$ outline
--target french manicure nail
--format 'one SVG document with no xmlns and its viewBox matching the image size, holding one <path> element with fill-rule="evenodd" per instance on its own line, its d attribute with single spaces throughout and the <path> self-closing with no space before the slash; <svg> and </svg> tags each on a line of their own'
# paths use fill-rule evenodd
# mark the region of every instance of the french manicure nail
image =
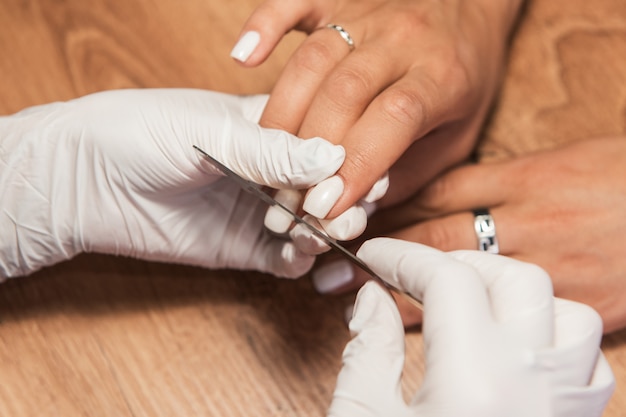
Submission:
<svg viewBox="0 0 626 417">
<path fill-rule="evenodd" d="M 322 181 L 310 190 L 304 201 L 303 208 L 306 212 L 320 219 L 324 219 L 336 203 L 343 192 L 344 188 L 343 180 L 339 176 L 335 175 Z"/>
<path fill-rule="evenodd" d="M 280 234 L 286 233 L 290 226 L 293 220 L 293 217 L 279 206 L 275 205 L 268 208 L 265 216 L 264 223 L 265 227 L 275 233 Z M 292 211 L 296 210 L 300 201 L 301 194 L 296 190 L 288 190 L 280 190 L 276 193 L 275 198 L 277 201 Z"/>
<path fill-rule="evenodd" d="M 352 281 L 354 277 L 354 271 L 352 266 L 347 260 L 341 260 L 323 265 L 312 272 L 313 285 L 318 292 L 324 294 L 335 290 Z"/>
<path fill-rule="evenodd" d="M 253 31 L 247 32 L 241 37 L 232 50 L 230 56 L 235 59 L 241 62 L 245 62 L 251 55 L 260 42 L 260 36 L 259 32 Z"/>
</svg>

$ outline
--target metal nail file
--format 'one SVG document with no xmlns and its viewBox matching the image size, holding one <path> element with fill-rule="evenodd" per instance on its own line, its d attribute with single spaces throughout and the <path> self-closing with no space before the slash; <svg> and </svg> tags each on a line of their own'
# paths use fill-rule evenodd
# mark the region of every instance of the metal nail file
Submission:
<svg viewBox="0 0 626 417">
<path fill-rule="evenodd" d="M 270 206 L 277 206 L 292 217 L 296 224 L 301 224 L 308 228 L 313 234 L 321 239 L 331 247 L 354 264 L 366 272 L 375 280 L 386 288 L 408 300 L 412 304 L 420 309 L 424 308 L 421 303 L 409 294 L 394 287 L 383 280 L 370 268 L 360 259 L 336 241 L 306 221 L 300 216 L 279 202 L 266 192 L 263 189 L 260 185 L 245 179 L 236 173 L 206 152 L 194 144 L 194 148 L 203 156 L 216 168 L 226 176 L 235 182 L 245 191 L 257 197 Z"/>
</svg>

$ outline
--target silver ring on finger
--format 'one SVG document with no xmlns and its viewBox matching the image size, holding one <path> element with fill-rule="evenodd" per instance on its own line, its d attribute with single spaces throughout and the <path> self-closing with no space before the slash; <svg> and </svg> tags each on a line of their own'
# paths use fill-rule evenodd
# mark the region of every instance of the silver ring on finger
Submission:
<svg viewBox="0 0 626 417">
<path fill-rule="evenodd" d="M 481 251 L 495 254 L 499 254 L 499 246 L 496 234 L 496 228 L 494 220 L 488 209 L 485 208 L 481 209 L 473 210 L 474 220 L 474 227 L 478 242 L 478 250 Z"/>
<path fill-rule="evenodd" d="M 351 52 L 355 47 L 354 39 L 351 36 L 342 26 L 334 24 L 328 24 L 324 27 L 334 30 L 338 32 L 342 38 L 347 44 Z"/>
</svg>

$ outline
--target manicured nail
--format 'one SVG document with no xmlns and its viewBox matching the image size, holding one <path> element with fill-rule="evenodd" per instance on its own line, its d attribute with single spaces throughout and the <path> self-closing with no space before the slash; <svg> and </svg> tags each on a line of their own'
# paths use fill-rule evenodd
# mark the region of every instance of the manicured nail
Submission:
<svg viewBox="0 0 626 417">
<path fill-rule="evenodd" d="M 354 205 L 335 218 L 327 220 L 323 219 L 318 220 L 320 224 L 328 235 L 335 239 L 343 241 L 355 239 L 365 231 L 367 224 L 367 215 L 365 209 L 360 205 Z"/>
<path fill-rule="evenodd" d="M 331 292 L 351 282 L 354 277 L 354 271 L 352 266 L 347 260 L 341 260 L 323 265 L 312 272 L 313 285 L 318 292 L 323 294 Z"/>
<path fill-rule="evenodd" d="M 386 172 L 372 187 L 368 193 L 364 198 L 363 196 L 363 201 L 370 203 L 377 201 L 385 195 L 389 187 L 389 176 Z"/>
<path fill-rule="evenodd" d="M 279 206 L 273 205 L 267 210 L 264 221 L 265 227 L 275 233 L 282 234 L 287 232 L 293 221 L 293 217 Z M 301 196 L 300 192 L 296 190 L 280 190 L 275 194 L 275 199 L 290 210 L 295 211 L 299 204 Z"/>
<path fill-rule="evenodd" d="M 304 200 L 303 210 L 319 219 L 324 219 L 336 203 L 343 192 L 344 188 L 344 184 L 342 178 L 335 175 L 321 182 L 311 189 Z"/>
<path fill-rule="evenodd" d="M 307 227 L 301 224 L 296 224 L 289 233 L 289 235 L 298 249 L 303 252 L 310 255 L 318 255 L 327 251 L 330 250 L 330 246 L 317 236 Z M 302 218 L 307 222 L 323 232 L 323 229 L 315 217 L 307 214 Z"/>
<path fill-rule="evenodd" d="M 260 36 L 259 32 L 253 31 L 249 31 L 244 34 L 239 40 L 234 47 L 231 52 L 231 57 L 241 62 L 245 62 L 249 58 L 256 48 L 260 41 Z"/>
</svg>

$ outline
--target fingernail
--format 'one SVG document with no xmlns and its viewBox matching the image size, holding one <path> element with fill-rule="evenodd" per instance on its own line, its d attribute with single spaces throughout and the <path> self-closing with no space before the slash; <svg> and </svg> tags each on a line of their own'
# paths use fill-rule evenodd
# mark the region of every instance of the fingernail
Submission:
<svg viewBox="0 0 626 417">
<path fill-rule="evenodd" d="M 318 292 L 324 294 L 335 290 L 351 282 L 354 277 L 354 272 L 350 263 L 345 260 L 341 260 L 323 265 L 313 271 L 312 275 L 313 285 Z"/>
<path fill-rule="evenodd" d="M 372 203 L 378 200 L 383 197 L 386 193 L 389 187 L 389 178 L 388 173 L 385 173 L 372 187 L 368 193 L 362 200 L 368 203 Z"/>
<path fill-rule="evenodd" d="M 343 180 L 339 176 L 335 175 L 321 182 L 311 189 L 304 200 L 303 209 L 308 213 L 320 219 L 324 219 L 336 203 L 343 192 L 344 188 Z"/>
<path fill-rule="evenodd" d="M 253 31 L 247 32 L 241 37 L 232 50 L 230 56 L 235 59 L 241 62 L 245 62 L 250 56 L 254 51 L 260 41 L 260 36 L 259 32 Z"/>
<path fill-rule="evenodd" d="M 360 205 L 354 205 L 335 218 L 327 220 L 321 219 L 319 222 L 325 232 L 331 237 L 335 239 L 345 241 L 354 239 L 361 235 L 365 231 L 367 224 L 367 215 L 365 209 Z"/>
<path fill-rule="evenodd" d="M 279 206 L 273 205 L 267 210 L 264 221 L 265 227 L 275 233 L 280 234 L 286 233 L 293 221 L 293 217 Z M 287 208 L 293 211 L 297 209 L 301 196 L 299 191 L 295 190 L 279 190 L 275 196 L 276 200 Z"/>
<path fill-rule="evenodd" d="M 296 224 L 289 233 L 290 238 L 292 239 L 296 247 L 303 252 L 310 255 L 318 255 L 331 249 L 322 239 L 317 236 L 307 227 L 301 224 Z M 306 222 L 312 225 L 322 232 L 324 230 L 319 224 L 316 218 L 306 214 L 303 218 Z"/>
</svg>

